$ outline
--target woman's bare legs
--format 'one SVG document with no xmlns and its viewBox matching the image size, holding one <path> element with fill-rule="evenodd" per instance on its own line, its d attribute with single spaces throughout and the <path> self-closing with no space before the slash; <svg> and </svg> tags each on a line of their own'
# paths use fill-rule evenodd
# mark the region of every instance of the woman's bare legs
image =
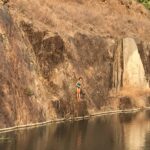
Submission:
<svg viewBox="0 0 150 150">
<path fill-rule="evenodd" d="M 80 101 L 80 91 L 79 94 L 79 100 L 77 101 Z"/>
<path fill-rule="evenodd" d="M 81 89 L 77 88 L 77 102 L 80 101 L 80 90 Z"/>
</svg>

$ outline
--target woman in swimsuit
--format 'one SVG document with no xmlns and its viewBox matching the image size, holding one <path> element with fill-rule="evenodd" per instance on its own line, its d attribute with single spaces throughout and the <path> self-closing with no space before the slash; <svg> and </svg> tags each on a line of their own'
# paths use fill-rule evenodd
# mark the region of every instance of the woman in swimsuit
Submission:
<svg viewBox="0 0 150 150">
<path fill-rule="evenodd" d="M 80 100 L 81 86 L 82 78 L 81 76 L 78 80 L 77 84 L 76 82 L 77 92 L 77 101 L 81 101 Z"/>
</svg>

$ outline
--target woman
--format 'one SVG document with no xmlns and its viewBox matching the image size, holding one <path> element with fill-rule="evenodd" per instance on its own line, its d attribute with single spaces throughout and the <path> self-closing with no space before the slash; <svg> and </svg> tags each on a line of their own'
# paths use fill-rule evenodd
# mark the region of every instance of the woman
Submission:
<svg viewBox="0 0 150 150">
<path fill-rule="evenodd" d="M 77 101 L 80 101 L 81 88 L 82 77 L 79 77 L 77 84 L 76 82 L 77 92 Z"/>
</svg>

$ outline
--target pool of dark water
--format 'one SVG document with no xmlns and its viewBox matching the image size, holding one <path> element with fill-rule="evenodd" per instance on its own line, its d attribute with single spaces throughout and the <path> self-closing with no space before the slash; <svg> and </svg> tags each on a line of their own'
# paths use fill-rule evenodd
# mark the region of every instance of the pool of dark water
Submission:
<svg viewBox="0 0 150 150">
<path fill-rule="evenodd" d="M 115 114 L 107 116 L 97 117 L 86 120 L 75 122 L 65 122 L 57 124 L 52 124 L 44 126 L 37 128 L 15 131 L 8 133 L 0 133 L 0 150 L 150 150 L 150 111 L 144 111 L 142 112 L 131 113 L 121 114 Z"/>
</svg>

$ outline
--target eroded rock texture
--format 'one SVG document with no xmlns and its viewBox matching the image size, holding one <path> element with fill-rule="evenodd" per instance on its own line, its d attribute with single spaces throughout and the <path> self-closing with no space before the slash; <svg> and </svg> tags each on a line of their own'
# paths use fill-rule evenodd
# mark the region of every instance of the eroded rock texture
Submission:
<svg viewBox="0 0 150 150">
<path fill-rule="evenodd" d="M 146 67 L 147 62 L 149 60 L 149 56 L 145 56 L 145 52 L 148 51 L 140 48 L 142 47 L 138 47 L 134 39 L 132 38 L 124 38 L 118 42 L 116 50 L 114 52 L 113 72 L 113 74 L 112 87 L 116 89 L 118 92 L 120 89 L 121 88 L 127 87 L 140 88 L 149 88 L 149 81 L 146 74 L 150 74 L 148 73 L 146 73 L 146 68 L 148 69 L 148 67 Z M 145 62 L 145 65 L 142 63 Z"/>
<path fill-rule="evenodd" d="M 0 126 L 5 127 L 12 126 L 20 124 L 25 124 L 33 122 L 38 122 L 43 121 L 51 116 L 49 113 L 50 112 L 54 114 L 51 108 L 50 109 L 51 104 L 46 96 L 46 92 L 42 83 L 39 78 L 37 78 L 38 67 L 34 61 L 35 61 L 34 55 L 33 55 L 27 40 L 22 36 L 21 32 L 18 27 L 13 21 L 9 13 L 8 8 L 4 6 L 0 10 L 0 26 L 1 30 L 0 37 L 0 53 L 1 57 L 0 62 L 0 102 L 0 108 L 1 106 L 0 113 L 1 119 Z M 44 107 L 44 112 L 43 110 Z"/>
<path fill-rule="evenodd" d="M 150 66 L 149 68 L 150 60 L 150 43 L 146 42 L 138 42 L 138 47 L 141 58 L 143 63 L 146 76 L 147 81 L 149 82 L 149 87 L 150 85 Z"/>
<path fill-rule="evenodd" d="M 134 39 L 130 38 L 125 38 L 127 39 L 123 39 L 123 56 L 124 66 L 123 83 L 124 86 L 131 86 L 135 87 L 144 88 L 149 87 L 148 82 L 146 79 L 146 75 L 144 67 L 142 60 L 140 56 L 139 50 L 136 43 Z"/>
</svg>

